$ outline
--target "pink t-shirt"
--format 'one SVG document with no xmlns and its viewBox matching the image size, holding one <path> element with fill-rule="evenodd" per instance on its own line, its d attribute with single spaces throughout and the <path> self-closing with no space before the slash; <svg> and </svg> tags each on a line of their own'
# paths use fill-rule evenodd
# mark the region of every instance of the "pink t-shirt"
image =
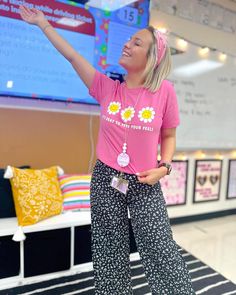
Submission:
<svg viewBox="0 0 236 295">
<path fill-rule="evenodd" d="M 109 166 L 123 172 L 133 174 L 157 167 L 157 158 L 159 137 L 161 128 L 173 128 L 179 126 L 179 113 L 176 95 L 172 85 L 169 81 L 164 80 L 160 88 L 155 92 L 151 92 L 143 87 L 135 88 L 131 89 L 127 88 L 126 83 L 122 83 L 113 80 L 100 72 L 96 71 L 95 77 L 89 91 L 92 96 L 98 101 L 101 107 L 100 126 L 97 147 L 96 151 L 98 159 Z M 122 152 L 126 136 L 127 152 L 130 158 L 130 162 L 128 166 L 122 168 L 118 165 L 117 160 L 118 155 Z"/>
</svg>

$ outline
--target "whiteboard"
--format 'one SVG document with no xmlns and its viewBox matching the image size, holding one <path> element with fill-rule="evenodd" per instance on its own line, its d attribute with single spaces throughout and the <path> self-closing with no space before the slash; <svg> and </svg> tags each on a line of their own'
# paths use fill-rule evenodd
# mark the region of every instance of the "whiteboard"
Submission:
<svg viewBox="0 0 236 295">
<path fill-rule="evenodd" d="M 173 66 L 171 74 L 169 78 L 174 84 L 178 99 L 180 112 L 180 125 L 177 129 L 177 149 L 230 149 L 236 147 L 236 64 L 233 57 L 227 57 L 226 61 L 220 62 L 218 57 L 219 52 L 210 51 L 208 58 L 202 58 L 198 53 L 199 46 L 189 45 L 186 52 L 172 56 Z M 195 73 L 193 69 L 186 71 L 180 71 L 183 66 L 206 61 L 215 63 L 216 68 L 210 70 L 208 66 L 201 66 L 200 69 L 206 71 L 201 73 Z"/>
</svg>

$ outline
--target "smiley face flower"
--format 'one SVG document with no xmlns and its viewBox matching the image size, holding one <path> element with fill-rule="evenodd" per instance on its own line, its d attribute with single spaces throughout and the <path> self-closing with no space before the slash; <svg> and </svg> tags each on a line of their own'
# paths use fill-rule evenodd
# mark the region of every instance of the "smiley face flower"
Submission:
<svg viewBox="0 0 236 295">
<path fill-rule="evenodd" d="M 129 107 L 125 108 L 123 111 L 122 109 L 121 116 L 122 120 L 125 122 L 132 121 L 130 120 L 134 117 L 135 111 L 133 107 Z"/>
<path fill-rule="evenodd" d="M 138 116 L 141 122 L 142 120 L 144 123 L 148 123 L 149 121 L 149 123 L 154 119 L 155 113 L 154 109 L 151 107 L 145 107 L 147 108 L 142 108 L 142 110 L 140 110 Z"/>
<path fill-rule="evenodd" d="M 107 110 L 110 115 L 112 114 L 114 115 L 118 113 L 121 107 L 121 104 L 118 102 L 114 102 L 114 101 L 110 103 Z"/>
</svg>

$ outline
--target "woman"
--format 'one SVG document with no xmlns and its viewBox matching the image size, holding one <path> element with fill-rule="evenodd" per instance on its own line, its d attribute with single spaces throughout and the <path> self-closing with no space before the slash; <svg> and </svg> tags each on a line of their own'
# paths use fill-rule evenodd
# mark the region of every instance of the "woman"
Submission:
<svg viewBox="0 0 236 295">
<path fill-rule="evenodd" d="M 127 71 L 125 82 L 121 83 L 114 81 L 97 71 L 59 35 L 48 22 L 41 11 L 20 6 L 20 12 L 22 17 L 26 22 L 37 25 L 61 54 L 70 62 L 85 84 L 89 89 L 90 93 L 101 104 L 101 120 L 97 150 L 97 161 L 93 171 L 91 186 L 92 247 L 95 282 L 95 294 L 120 295 L 132 294 L 129 255 L 129 231 L 127 207 L 129 210 L 133 229 L 137 246 L 145 271 L 152 294 L 165 295 L 188 295 L 195 294 L 191 285 L 191 280 L 185 264 L 173 239 L 165 204 L 159 181 L 163 177 L 170 172 L 171 168 L 170 164 L 175 150 L 176 128 L 179 123 L 179 116 L 177 102 L 174 90 L 170 82 L 165 80 L 170 70 L 170 54 L 166 40 L 162 34 L 151 27 L 138 31 L 125 45 L 119 62 Z M 157 167 L 158 141 L 160 137 L 161 145 L 161 161 Z"/>
</svg>

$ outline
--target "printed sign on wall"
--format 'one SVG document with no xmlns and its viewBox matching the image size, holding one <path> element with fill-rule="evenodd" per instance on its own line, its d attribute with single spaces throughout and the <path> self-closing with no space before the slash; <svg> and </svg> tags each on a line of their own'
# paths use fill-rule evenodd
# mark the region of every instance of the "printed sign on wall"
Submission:
<svg viewBox="0 0 236 295">
<path fill-rule="evenodd" d="M 229 199 L 236 198 L 236 160 L 229 160 L 228 180 L 227 191 L 227 199 Z"/>
<path fill-rule="evenodd" d="M 193 202 L 197 202 L 212 201 L 217 200 L 219 199 L 220 187 L 221 178 L 222 160 L 196 160 L 195 172 L 195 176 L 194 193 Z"/>
<path fill-rule="evenodd" d="M 186 203 L 186 195 L 187 181 L 188 161 L 173 161 L 172 164 L 172 170 L 171 174 L 161 179 L 160 181 L 162 189 L 166 203 L 169 206 L 178 205 L 182 205 Z"/>
</svg>

